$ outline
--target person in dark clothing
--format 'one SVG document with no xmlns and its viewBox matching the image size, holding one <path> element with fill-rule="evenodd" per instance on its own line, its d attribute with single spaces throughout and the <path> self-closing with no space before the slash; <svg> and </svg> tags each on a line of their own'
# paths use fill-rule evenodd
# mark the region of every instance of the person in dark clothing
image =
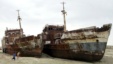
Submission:
<svg viewBox="0 0 113 64">
<path fill-rule="evenodd" d="M 12 59 L 15 60 L 16 58 L 16 52 L 15 54 L 14 52 L 13 57 Z"/>
</svg>

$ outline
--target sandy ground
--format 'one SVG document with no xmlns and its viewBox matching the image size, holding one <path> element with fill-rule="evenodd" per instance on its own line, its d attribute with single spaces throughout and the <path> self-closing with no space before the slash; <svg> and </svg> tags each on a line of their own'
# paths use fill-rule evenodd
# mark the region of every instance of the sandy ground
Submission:
<svg viewBox="0 0 113 64">
<path fill-rule="evenodd" d="M 54 58 L 44 54 L 43 53 L 42 58 L 28 57 L 19 57 L 21 58 L 14 60 L 16 61 L 12 60 L 12 56 L 7 54 L 2 53 L 0 49 L 0 64 L 113 64 L 113 48 L 111 49 L 106 49 L 106 52 L 102 60 L 97 62 L 88 62 L 82 61 L 70 60 L 66 59 Z"/>
</svg>

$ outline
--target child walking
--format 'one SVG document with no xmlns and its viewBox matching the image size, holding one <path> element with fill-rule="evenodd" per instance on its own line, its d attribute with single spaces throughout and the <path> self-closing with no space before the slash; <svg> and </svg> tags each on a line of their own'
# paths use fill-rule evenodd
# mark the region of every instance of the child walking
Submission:
<svg viewBox="0 0 113 64">
<path fill-rule="evenodd" d="M 16 52 L 15 54 L 14 52 L 13 57 L 12 59 L 15 60 L 16 58 Z"/>
</svg>

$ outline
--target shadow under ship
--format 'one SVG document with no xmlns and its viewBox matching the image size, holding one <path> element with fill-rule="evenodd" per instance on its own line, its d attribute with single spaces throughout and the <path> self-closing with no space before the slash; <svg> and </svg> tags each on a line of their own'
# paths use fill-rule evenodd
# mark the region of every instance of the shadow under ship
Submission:
<svg viewBox="0 0 113 64">
<path fill-rule="evenodd" d="M 104 55 L 107 44 L 108 39 L 110 32 L 112 24 L 106 24 L 104 25 L 100 28 L 99 28 L 95 26 L 83 28 L 75 30 L 69 31 L 64 32 L 64 28 L 63 26 L 59 26 L 51 25 L 45 26 L 44 31 L 43 29 L 43 34 L 44 34 L 43 38 L 45 38 L 44 41 L 45 42 L 43 52 L 44 52 L 54 57 L 69 59 L 79 60 L 92 61 L 97 61 L 101 60 Z"/>
</svg>

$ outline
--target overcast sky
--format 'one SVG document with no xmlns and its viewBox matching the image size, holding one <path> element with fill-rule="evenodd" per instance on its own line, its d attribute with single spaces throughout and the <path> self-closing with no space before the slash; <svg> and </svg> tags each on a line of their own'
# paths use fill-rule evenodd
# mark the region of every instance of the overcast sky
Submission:
<svg viewBox="0 0 113 64">
<path fill-rule="evenodd" d="M 113 0 L 0 0 L 0 41 L 4 35 L 4 31 L 6 30 L 6 27 L 8 27 L 8 29 L 14 29 L 19 28 L 19 24 L 17 20 L 17 12 L 16 10 L 20 9 L 20 15 L 22 19 L 21 23 L 22 25 L 23 31 L 24 29 L 24 34 L 29 35 L 36 35 L 42 32 L 43 29 L 46 24 L 63 25 L 63 17 L 61 12 L 62 8 L 62 6 L 61 2 L 65 1 L 65 8 L 67 12 L 66 20 L 67 24 L 67 30 L 72 30 L 85 27 L 94 26 L 100 27 L 104 24 L 109 23 L 113 23 Z M 113 30 L 112 28 L 111 33 L 108 41 L 108 45 L 113 45 Z M 1 43 L 0 45 L 1 47 Z"/>
</svg>

